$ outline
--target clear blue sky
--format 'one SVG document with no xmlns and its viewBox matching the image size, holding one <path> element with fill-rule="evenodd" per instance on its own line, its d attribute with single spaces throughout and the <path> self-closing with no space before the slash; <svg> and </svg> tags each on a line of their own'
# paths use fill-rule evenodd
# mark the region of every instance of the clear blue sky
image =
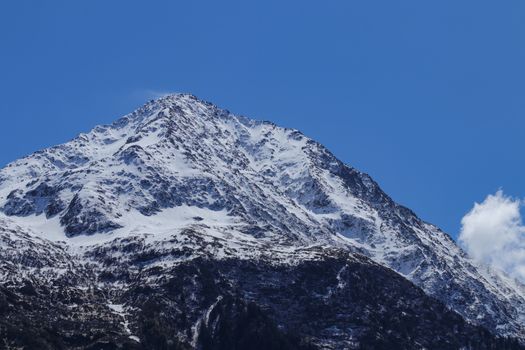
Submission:
<svg viewBox="0 0 525 350">
<path fill-rule="evenodd" d="M 63 142 L 98 124 L 107 123 L 132 110 L 155 94 L 165 92 L 190 92 L 237 113 L 299 129 L 327 146 L 345 162 L 372 175 L 395 200 L 413 209 L 423 218 L 440 226 L 455 237 L 462 216 L 478 201 L 501 187 L 512 196 L 525 197 L 523 178 L 525 167 L 522 154 L 525 131 L 525 1 L 268 1 L 45 1 L 7 0 L 0 3 L 0 165 L 41 148 Z"/>
</svg>

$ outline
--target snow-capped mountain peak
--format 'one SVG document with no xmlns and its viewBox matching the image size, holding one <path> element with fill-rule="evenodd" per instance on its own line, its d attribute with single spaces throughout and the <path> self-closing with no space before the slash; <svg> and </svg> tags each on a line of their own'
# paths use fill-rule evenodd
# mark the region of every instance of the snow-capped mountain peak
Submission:
<svg viewBox="0 0 525 350">
<path fill-rule="evenodd" d="M 337 249 L 353 254 L 362 254 L 402 275 L 473 323 L 482 325 L 498 334 L 525 339 L 525 289 L 516 282 L 475 265 L 457 246 L 449 236 L 434 226 L 422 221 L 410 210 L 397 204 L 367 175 L 344 164 L 321 145 L 297 131 L 236 115 L 188 94 L 172 94 L 149 103 L 109 125 L 99 126 L 67 143 L 40 151 L 12 163 L 0 171 L 0 219 L 29 232 L 40 240 L 44 240 L 98 264 L 101 255 L 108 261 L 133 259 L 126 253 L 142 246 L 140 254 L 151 254 L 151 266 L 170 265 L 195 256 L 212 255 L 217 258 L 263 259 L 277 263 L 290 263 L 317 256 L 325 249 Z M 185 251 L 183 255 L 173 255 L 174 249 Z M 103 271 L 112 269 L 102 266 Z"/>
</svg>

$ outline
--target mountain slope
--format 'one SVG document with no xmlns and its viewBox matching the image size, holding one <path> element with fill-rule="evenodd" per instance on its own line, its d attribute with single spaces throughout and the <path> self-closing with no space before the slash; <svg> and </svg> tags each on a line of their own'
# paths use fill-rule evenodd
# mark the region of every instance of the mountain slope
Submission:
<svg viewBox="0 0 525 350">
<path fill-rule="evenodd" d="M 62 245 L 35 241 L 34 233 L 15 226 L 13 230 L 0 228 L 1 243 L 14 249 L 1 251 L 2 265 L 17 266 L 11 271 L 3 271 L 3 282 L 0 288 L 0 338 L 4 341 L 0 348 L 55 349 L 336 349 L 415 349 L 428 348 L 451 349 L 467 348 L 484 349 L 522 349 L 516 341 L 497 338 L 485 329 L 468 324 L 458 315 L 399 275 L 359 254 L 349 254 L 346 250 L 314 247 L 287 254 L 288 259 L 279 259 L 279 252 L 270 252 L 264 257 L 245 259 L 234 257 L 219 259 L 198 248 L 204 246 L 198 241 L 192 249 L 174 247 L 165 255 L 149 251 L 132 239 L 124 239 L 115 244 L 94 249 L 81 266 L 75 263 L 75 256 L 65 251 Z M 113 260 L 107 250 L 118 248 L 130 258 Z M 23 250 L 26 246 L 25 254 L 3 255 L 7 252 Z M 163 260 L 163 264 L 151 264 L 152 259 Z M 2 222 L 2 227 L 14 225 L 7 220 Z"/>
<path fill-rule="evenodd" d="M 129 288 L 133 276 L 144 270 L 169 269 L 197 258 L 218 260 L 263 261 L 269 264 L 301 264 L 306 261 L 325 258 L 322 247 L 345 252 L 351 256 L 364 256 L 399 273 L 472 323 L 480 325 L 499 335 L 516 337 L 525 341 L 525 288 L 515 281 L 475 265 L 447 235 L 434 226 L 420 220 L 413 212 L 390 199 L 369 176 L 343 164 L 321 145 L 295 130 L 281 128 L 271 123 L 255 121 L 236 115 L 187 94 L 177 94 L 153 101 L 110 125 L 97 127 L 67 143 L 41 151 L 12 163 L 0 171 L 0 206 L 4 222 L 14 232 L 26 232 L 32 244 L 44 240 L 42 251 L 55 249 L 79 258 L 79 267 L 52 267 L 76 273 L 89 266 L 93 276 L 85 277 L 87 282 L 102 279 L 104 288 L 117 291 Z M 4 280 L 13 279 L 17 271 L 3 263 Z M 5 248 L 2 254 L 13 255 L 13 249 Z"/>
</svg>

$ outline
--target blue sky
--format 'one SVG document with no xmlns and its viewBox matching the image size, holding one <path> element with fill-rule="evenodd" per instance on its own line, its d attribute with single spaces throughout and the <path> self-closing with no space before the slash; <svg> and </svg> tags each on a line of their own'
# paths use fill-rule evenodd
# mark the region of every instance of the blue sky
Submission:
<svg viewBox="0 0 525 350">
<path fill-rule="evenodd" d="M 525 2 L 521 1 L 255 1 L 19 1 L 2 1 L 0 8 L 0 165 L 38 149 L 65 141 L 97 124 L 107 123 L 132 110 L 156 94 L 167 92 L 190 92 L 237 113 L 299 129 L 327 146 L 342 160 L 372 175 L 394 199 L 456 236 L 463 216 L 472 206 L 500 188 L 514 197 L 525 198 L 522 178 L 525 168 L 521 153 L 525 129 Z"/>
</svg>

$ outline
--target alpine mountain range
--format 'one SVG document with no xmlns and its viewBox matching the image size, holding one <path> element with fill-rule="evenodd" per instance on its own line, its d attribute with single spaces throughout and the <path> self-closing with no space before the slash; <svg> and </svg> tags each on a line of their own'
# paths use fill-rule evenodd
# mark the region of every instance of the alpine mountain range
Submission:
<svg viewBox="0 0 525 350">
<path fill-rule="evenodd" d="M 0 174 L 0 348 L 49 349 L 437 349 L 525 349 L 525 286 L 501 272 L 475 263 L 443 230 L 418 218 L 411 210 L 394 202 L 370 176 L 343 163 L 322 145 L 297 131 L 237 115 L 188 94 L 172 94 L 148 103 L 110 125 L 98 126 L 62 145 L 44 149 L 7 165 Z"/>
</svg>

